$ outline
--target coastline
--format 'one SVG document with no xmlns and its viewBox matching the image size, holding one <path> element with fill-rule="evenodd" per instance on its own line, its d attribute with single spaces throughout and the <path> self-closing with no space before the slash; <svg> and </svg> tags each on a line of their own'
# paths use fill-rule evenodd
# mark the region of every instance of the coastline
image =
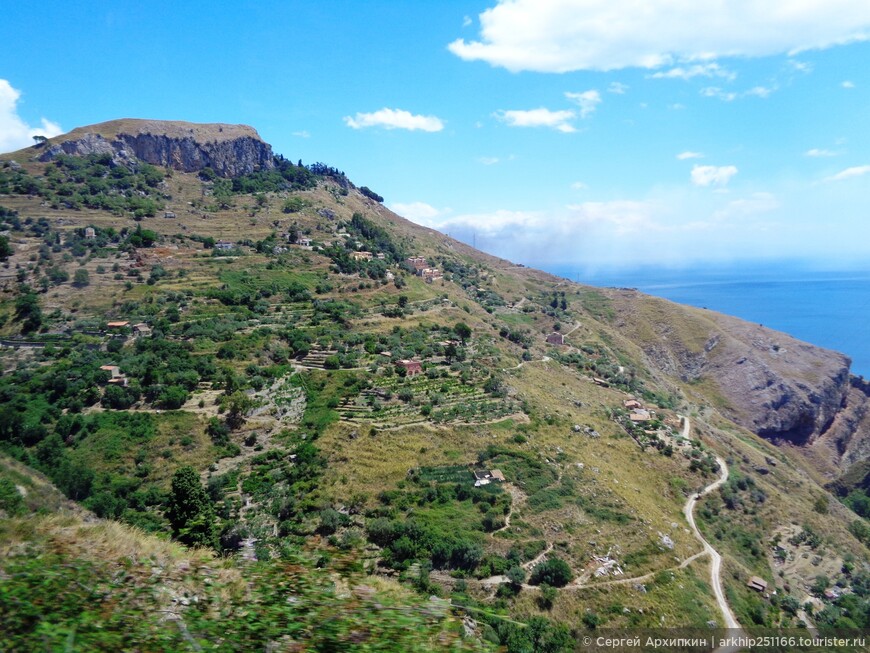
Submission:
<svg viewBox="0 0 870 653">
<path fill-rule="evenodd" d="M 612 271 L 585 271 L 578 266 L 546 264 L 540 267 L 551 273 L 588 285 L 612 287 L 628 287 L 679 303 L 717 311 L 770 327 L 816 345 L 842 352 L 852 359 L 852 374 L 870 379 L 870 339 L 866 338 L 867 323 L 870 318 L 870 271 L 825 271 L 776 266 L 741 266 L 731 270 L 720 268 L 699 268 L 675 269 L 648 268 Z"/>
</svg>

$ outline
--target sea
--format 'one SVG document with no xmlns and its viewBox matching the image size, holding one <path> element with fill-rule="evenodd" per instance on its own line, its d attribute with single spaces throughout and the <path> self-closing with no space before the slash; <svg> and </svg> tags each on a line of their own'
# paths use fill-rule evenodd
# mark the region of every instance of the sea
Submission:
<svg viewBox="0 0 870 653">
<path fill-rule="evenodd" d="M 870 271 L 808 269 L 797 266 L 761 266 L 745 265 L 727 268 L 698 268 L 678 269 L 644 268 L 617 271 L 589 270 L 580 266 L 544 264 L 541 268 L 555 275 L 594 286 L 627 287 L 680 303 L 722 312 L 781 331 L 807 342 L 844 353 L 852 359 L 852 373 L 870 379 Z"/>
</svg>

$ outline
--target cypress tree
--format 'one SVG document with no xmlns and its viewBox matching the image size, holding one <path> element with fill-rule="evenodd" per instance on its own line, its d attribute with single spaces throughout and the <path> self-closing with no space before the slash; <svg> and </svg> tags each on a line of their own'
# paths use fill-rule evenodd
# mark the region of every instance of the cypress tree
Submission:
<svg viewBox="0 0 870 653">
<path fill-rule="evenodd" d="M 173 476 L 166 514 L 173 529 L 173 537 L 182 543 L 192 546 L 216 546 L 216 528 L 214 507 L 195 470 L 189 465 L 178 469 Z"/>
</svg>

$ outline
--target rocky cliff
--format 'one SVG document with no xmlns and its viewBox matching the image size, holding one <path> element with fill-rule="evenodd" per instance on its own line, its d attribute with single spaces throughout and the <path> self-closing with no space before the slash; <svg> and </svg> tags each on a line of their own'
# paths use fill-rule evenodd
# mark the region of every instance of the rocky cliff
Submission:
<svg viewBox="0 0 870 653">
<path fill-rule="evenodd" d="M 61 154 L 80 155 L 108 153 L 120 161 L 128 162 L 137 159 L 148 163 L 186 172 L 196 172 L 210 166 L 219 176 L 232 177 L 274 167 L 271 145 L 264 142 L 253 128 L 243 125 L 184 123 L 186 122 L 125 119 L 79 128 L 65 135 L 54 138 L 40 148 L 39 160 L 48 161 Z"/>
<path fill-rule="evenodd" d="M 725 415 L 740 425 L 777 444 L 795 445 L 802 448 L 818 469 L 829 477 L 835 477 L 870 454 L 870 386 L 850 374 L 851 360 L 845 355 L 800 341 L 784 333 L 715 312 L 683 306 L 628 290 L 610 290 L 609 294 L 616 312 L 617 326 L 642 348 L 652 371 L 681 379 L 688 389 L 695 387 Z"/>
</svg>

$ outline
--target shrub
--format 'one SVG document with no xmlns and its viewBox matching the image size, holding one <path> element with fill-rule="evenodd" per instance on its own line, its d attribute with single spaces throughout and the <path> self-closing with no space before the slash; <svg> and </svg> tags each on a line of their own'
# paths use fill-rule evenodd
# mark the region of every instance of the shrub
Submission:
<svg viewBox="0 0 870 653">
<path fill-rule="evenodd" d="M 562 587 L 568 584 L 572 580 L 573 575 L 569 566 L 566 562 L 557 557 L 552 557 L 540 564 L 534 569 L 529 582 L 533 585 L 547 584 L 553 587 Z"/>
</svg>

